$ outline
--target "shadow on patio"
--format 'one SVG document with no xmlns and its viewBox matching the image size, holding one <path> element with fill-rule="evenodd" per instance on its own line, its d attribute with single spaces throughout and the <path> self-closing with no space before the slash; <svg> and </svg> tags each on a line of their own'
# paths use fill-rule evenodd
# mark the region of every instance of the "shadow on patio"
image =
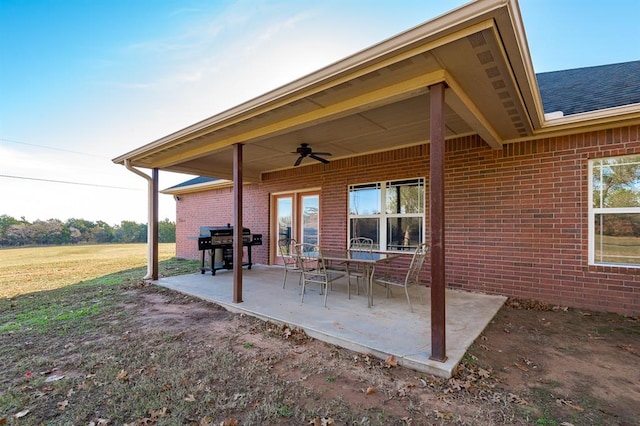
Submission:
<svg viewBox="0 0 640 426">
<path fill-rule="evenodd" d="M 374 306 L 367 309 L 367 298 L 363 291 L 356 295 L 353 286 L 351 300 L 347 296 L 346 278 L 335 282 L 328 295 L 327 308 L 323 308 L 323 299 L 317 286 L 309 286 L 304 299 L 304 304 L 300 302 L 299 274 L 289 274 L 286 289 L 282 288 L 284 271 L 283 267 L 258 265 L 254 264 L 251 270 L 243 269 L 243 303 L 233 303 L 233 271 L 218 271 L 215 276 L 197 273 L 159 279 L 156 284 L 218 304 L 233 312 L 243 313 L 265 320 L 287 324 L 304 329 L 310 337 L 362 353 L 371 354 L 383 360 L 392 354 L 402 366 L 446 378 L 451 377 L 454 368 L 460 361 L 468 348 L 484 329 L 505 301 L 505 297 L 471 293 L 453 290 L 446 290 L 446 352 L 448 359 L 444 363 L 430 360 L 431 348 L 430 323 L 430 296 L 428 287 L 410 288 L 414 313 L 410 312 L 402 289 L 395 289 L 392 297 L 386 298 L 384 287 L 374 286 Z"/>
</svg>

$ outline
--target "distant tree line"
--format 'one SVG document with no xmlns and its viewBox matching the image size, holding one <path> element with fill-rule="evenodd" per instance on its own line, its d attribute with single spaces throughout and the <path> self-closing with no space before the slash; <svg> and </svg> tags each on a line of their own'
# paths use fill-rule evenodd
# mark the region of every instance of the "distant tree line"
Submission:
<svg viewBox="0 0 640 426">
<path fill-rule="evenodd" d="M 147 224 L 140 224 L 133 221 L 123 221 L 118 225 L 112 226 L 102 221 L 95 222 L 72 218 L 64 222 L 58 219 L 38 220 L 31 222 L 26 221 L 23 216 L 20 220 L 7 215 L 0 215 L 0 246 L 49 245 L 124 243 L 143 243 L 147 241 Z M 167 219 L 158 223 L 159 243 L 170 243 L 175 242 L 175 223 Z"/>
</svg>

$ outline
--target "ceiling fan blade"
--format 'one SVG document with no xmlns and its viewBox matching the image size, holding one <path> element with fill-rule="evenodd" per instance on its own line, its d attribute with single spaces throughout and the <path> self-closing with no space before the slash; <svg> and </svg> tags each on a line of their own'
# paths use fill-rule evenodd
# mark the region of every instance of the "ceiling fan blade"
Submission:
<svg viewBox="0 0 640 426">
<path fill-rule="evenodd" d="M 298 166 L 302 161 L 303 160 L 303 156 L 299 156 L 294 164 L 294 167 Z"/>
<path fill-rule="evenodd" d="M 318 161 L 326 164 L 330 162 L 329 161 L 323 158 L 318 156 L 314 153 L 315 154 L 311 154 L 308 156 Z"/>
<path fill-rule="evenodd" d="M 328 152 L 313 152 L 314 155 L 329 156 L 333 155 L 332 154 Z"/>
</svg>

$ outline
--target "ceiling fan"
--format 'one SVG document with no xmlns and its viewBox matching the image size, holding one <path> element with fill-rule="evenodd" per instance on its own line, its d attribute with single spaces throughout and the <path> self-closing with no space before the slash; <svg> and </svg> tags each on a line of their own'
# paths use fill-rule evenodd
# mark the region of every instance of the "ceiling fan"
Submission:
<svg viewBox="0 0 640 426">
<path fill-rule="evenodd" d="M 299 147 L 291 154 L 299 154 L 299 156 L 294 164 L 294 167 L 300 165 L 303 159 L 307 157 L 311 158 L 323 163 L 329 163 L 329 161 L 319 156 L 330 156 L 333 154 L 326 152 L 315 152 L 309 147 L 307 143 L 301 143 Z"/>
</svg>

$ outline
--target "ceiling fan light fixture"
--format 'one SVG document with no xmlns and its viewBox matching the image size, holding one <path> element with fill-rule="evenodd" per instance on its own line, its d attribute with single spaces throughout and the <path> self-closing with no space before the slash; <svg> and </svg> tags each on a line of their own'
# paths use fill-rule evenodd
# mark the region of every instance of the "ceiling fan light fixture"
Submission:
<svg viewBox="0 0 640 426">
<path fill-rule="evenodd" d="M 294 163 L 294 167 L 300 165 L 303 159 L 307 157 L 311 158 L 324 164 L 330 163 L 327 159 L 321 157 L 324 156 L 330 156 L 333 154 L 326 152 L 313 152 L 312 148 L 309 147 L 307 143 L 301 143 L 299 147 L 291 154 L 298 154 L 299 156 Z"/>
</svg>

